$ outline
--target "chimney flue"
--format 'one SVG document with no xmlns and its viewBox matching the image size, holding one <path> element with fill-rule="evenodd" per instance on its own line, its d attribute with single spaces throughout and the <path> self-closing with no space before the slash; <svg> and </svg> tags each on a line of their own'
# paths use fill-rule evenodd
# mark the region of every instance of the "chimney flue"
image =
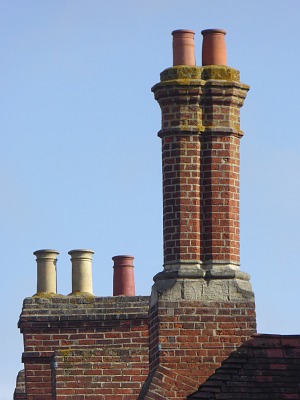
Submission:
<svg viewBox="0 0 300 400">
<path fill-rule="evenodd" d="M 113 296 L 117 296 L 121 295 L 128 296 L 135 296 L 134 270 L 133 261 L 134 257 L 129 255 L 120 255 L 112 257 L 112 260 L 114 261 L 113 288 Z"/>
<path fill-rule="evenodd" d="M 55 250 L 44 249 L 42 250 L 38 250 L 33 253 L 36 257 L 37 267 L 37 293 L 52 293 L 57 294 L 57 279 L 56 268 L 57 256 L 59 252 Z"/>
<path fill-rule="evenodd" d="M 183 30 L 176 30 L 172 32 L 173 38 L 173 66 L 184 65 L 195 66 L 196 62 L 195 61 L 194 38 L 195 32 L 191 30 L 187 30 L 181 29 Z"/>
<path fill-rule="evenodd" d="M 92 255 L 95 253 L 91 250 L 81 249 L 76 249 L 68 252 L 69 255 L 71 255 L 72 269 L 72 294 L 81 293 L 86 293 L 93 294 L 92 283 Z"/>
<path fill-rule="evenodd" d="M 225 39 L 226 31 L 221 29 L 206 29 L 201 32 L 203 36 L 202 53 L 202 66 L 213 65 L 226 65 L 226 48 Z"/>
</svg>

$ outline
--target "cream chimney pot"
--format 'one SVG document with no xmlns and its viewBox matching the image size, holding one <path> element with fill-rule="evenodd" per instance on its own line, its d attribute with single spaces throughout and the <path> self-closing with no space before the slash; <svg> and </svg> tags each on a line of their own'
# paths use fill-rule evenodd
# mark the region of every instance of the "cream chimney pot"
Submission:
<svg viewBox="0 0 300 400">
<path fill-rule="evenodd" d="M 36 257 L 37 267 L 37 293 L 57 293 L 57 281 L 56 266 L 58 251 L 54 250 L 46 249 L 38 250 L 33 253 Z"/>
<path fill-rule="evenodd" d="M 68 252 L 69 255 L 71 255 L 72 269 L 72 294 L 79 293 L 77 292 L 84 293 L 88 293 L 93 294 L 92 283 L 92 255 L 95 253 L 91 250 L 83 249 L 76 249 Z"/>
</svg>

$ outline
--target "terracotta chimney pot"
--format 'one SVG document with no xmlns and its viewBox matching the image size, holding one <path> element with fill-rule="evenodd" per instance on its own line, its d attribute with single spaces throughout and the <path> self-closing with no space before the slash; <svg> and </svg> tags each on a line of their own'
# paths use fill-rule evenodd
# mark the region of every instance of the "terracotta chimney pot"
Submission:
<svg viewBox="0 0 300 400">
<path fill-rule="evenodd" d="M 196 62 L 195 60 L 194 39 L 195 32 L 191 30 L 187 30 L 181 29 L 183 30 L 176 30 L 172 32 L 173 38 L 173 66 L 184 65 L 195 66 Z"/>
<path fill-rule="evenodd" d="M 119 255 L 111 258 L 114 262 L 113 287 L 113 296 L 117 296 L 121 295 L 128 296 L 135 296 L 134 270 L 133 261 L 134 257 L 129 255 Z"/>
<path fill-rule="evenodd" d="M 211 65 L 226 65 L 226 48 L 225 39 L 226 31 L 221 29 L 206 29 L 201 32 L 203 36 L 202 53 L 202 66 Z"/>
</svg>

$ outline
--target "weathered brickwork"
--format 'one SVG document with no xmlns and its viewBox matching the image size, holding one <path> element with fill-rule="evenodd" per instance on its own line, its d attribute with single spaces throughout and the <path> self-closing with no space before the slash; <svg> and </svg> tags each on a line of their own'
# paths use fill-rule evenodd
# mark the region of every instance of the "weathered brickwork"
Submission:
<svg viewBox="0 0 300 400">
<path fill-rule="evenodd" d="M 25 385 L 25 375 L 24 370 L 22 370 L 17 374 L 16 387 L 14 393 L 13 400 L 26 400 Z"/>
<path fill-rule="evenodd" d="M 161 74 L 161 83 L 153 87 L 155 98 L 159 103 L 162 113 L 162 128 L 158 135 L 162 138 L 163 202 L 164 244 L 164 257 L 165 265 L 182 261 L 239 263 L 239 140 L 242 135 L 240 128 L 240 110 L 249 87 L 239 82 L 239 72 L 227 67 L 212 66 L 208 67 L 179 67 L 169 68 Z"/>
<path fill-rule="evenodd" d="M 163 225 L 164 261 L 165 265 L 175 263 L 179 261 L 199 261 L 200 257 L 200 159 L 201 144 L 199 134 L 201 127 L 201 119 L 202 111 L 199 99 L 203 88 L 198 84 L 193 85 L 182 82 L 182 85 L 174 84 L 166 84 L 160 85 L 153 89 L 155 93 L 155 97 L 162 109 L 162 130 L 158 133 L 162 140 L 163 201 Z M 173 80 L 173 71 L 181 71 L 177 68 L 165 70 L 162 74 L 162 78 L 166 83 Z M 198 69 L 184 68 L 184 72 L 192 76 Z"/>
<path fill-rule="evenodd" d="M 118 349 L 114 346 L 105 346 L 105 348 L 82 350 L 60 350 L 55 352 L 54 361 L 55 369 L 54 367 L 53 385 L 55 389 L 56 399 L 75 399 L 77 400 L 98 398 L 135 400 L 137 396 L 148 372 L 148 357 L 143 350 L 128 346 Z"/>
<path fill-rule="evenodd" d="M 149 326 L 150 342 L 150 374 L 142 392 L 141 399 L 156 399 L 160 398 L 175 399 L 183 399 L 209 377 L 227 356 L 249 338 L 256 330 L 254 302 L 239 303 L 235 302 L 207 302 L 183 300 L 178 302 L 168 301 L 159 301 L 150 310 Z"/>
<path fill-rule="evenodd" d="M 240 260 L 239 229 L 239 138 L 235 136 L 222 135 L 218 136 L 206 135 L 203 140 L 202 149 L 202 238 L 202 262 L 218 261 L 239 264 Z"/>
<path fill-rule="evenodd" d="M 243 134 L 240 129 L 240 109 L 246 96 L 249 87 L 240 83 L 238 72 L 230 68 L 224 68 L 216 66 L 211 67 L 205 67 L 202 75 L 207 77 L 201 102 L 202 110 L 202 122 L 204 129 L 202 136 L 202 153 L 201 157 L 202 165 L 201 169 L 202 189 L 202 222 L 201 226 L 202 236 L 202 262 L 217 262 L 230 263 L 240 265 L 239 212 L 239 188 L 240 156 L 239 141 Z"/>
<path fill-rule="evenodd" d="M 228 358 L 223 361 L 221 367 L 201 385 L 197 391 L 188 397 L 188 400 L 225 400 L 282 400 L 289 399 L 300 400 L 300 335 L 255 334 L 236 351 L 230 354 Z"/>
<path fill-rule="evenodd" d="M 163 169 L 163 217 L 164 225 L 163 229 L 164 241 L 164 263 L 175 262 L 179 260 L 190 261 L 198 261 L 200 258 L 200 158 L 200 144 L 199 135 L 180 135 L 176 136 L 167 136 L 162 139 Z"/>
<path fill-rule="evenodd" d="M 97 395 L 107 396 L 113 392 L 115 398 L 130 400 L 137 397 L 141 386 L 148 372 L 148 297 L 112 297 L 106 298 L 79 296 L 54 296 L 47 298 L 41 298 L 37 297 L 25 299 L 19 325 L 24 337 L 24 347 L 23 360 L 25 367 L 26 392 L 28 400 L 72 399 L 79 400 L 86 398 L 92 399 Z M 84 398 L 83 389 L 87 390 Z"/>
</svg>

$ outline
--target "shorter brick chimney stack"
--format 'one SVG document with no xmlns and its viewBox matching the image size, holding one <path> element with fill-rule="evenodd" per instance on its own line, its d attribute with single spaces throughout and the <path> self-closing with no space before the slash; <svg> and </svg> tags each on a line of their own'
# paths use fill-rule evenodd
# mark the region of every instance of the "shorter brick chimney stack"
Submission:
<svg viewBox="0 0 300 400">
<path fill-rule="evenodd" d="M 194 39 L 195 32 L 191 30 L 187 30 L 181 29 L 183 30 L 176 30 L 172 32 L 173 38 L 173 66 L 184 65 L 195 66 L 196 62 L 195 60 Z"/>
<path fill-rule="evenodd" d="M 135 296 L 134 270 L 133 261 L 134 257 L 129 255 L 119 255 L 111 258 L 114 262 L 113 287 L 113 296 L 121 296 L 119 295 L 128 296 Z"/>
<path fill-rule="evenodd" d="M 81 293 L 86 293 L 93 294 L 92 283 L 92 255 L 95 253 L 91 250 L 83 249 L 76 249 L 68 252 L 69 255 L 71 255 L 72 269 L 72 294 Z"/>
<path fill-rule="evenodd" d="M 227 65 L 226 56 L 226 48 L 225 39 L 226 31 L 221 29 L 206 29 L 201 32 L 203 36 L 202 53 L 202 66 L 213 65 Z"/>
<path fill-rule="evenodd" d="M 52 293 L 57 294 L 57 279 L 56 268 L 57 256 L 59 252 L 55 250 L 44 249 L 42 250 L 38 250 L 33 253 L 36 257 L 37 267 L 37 293 Z"/>
</svg>

